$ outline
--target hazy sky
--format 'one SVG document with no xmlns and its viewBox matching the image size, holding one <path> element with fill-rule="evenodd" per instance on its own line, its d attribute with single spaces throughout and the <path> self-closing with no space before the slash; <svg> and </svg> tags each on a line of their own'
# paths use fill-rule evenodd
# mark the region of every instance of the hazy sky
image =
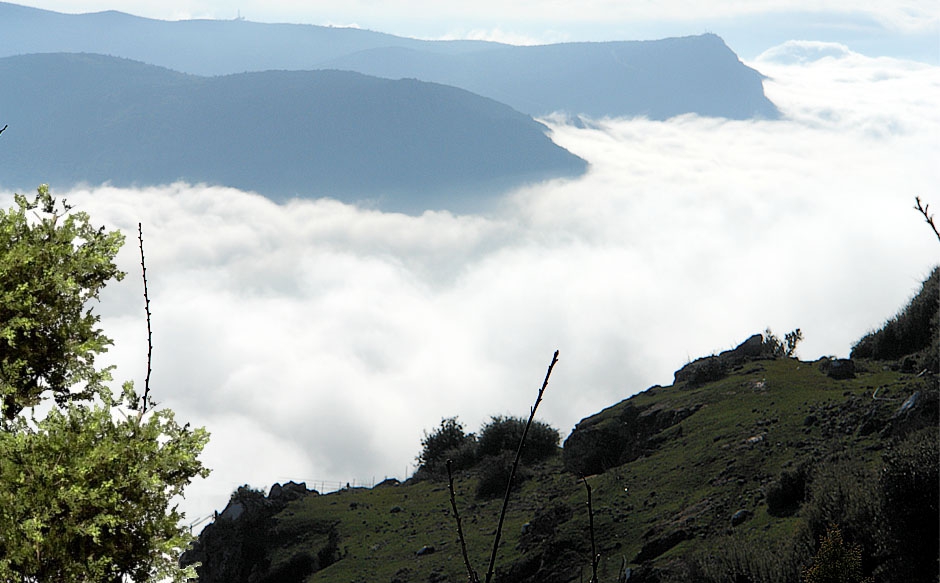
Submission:
<svg viewBox="0 0 940 583">
<path fill-rule="evenodd" d="M 540 415 L 566 435 L 578 420 L 654 384 L 671 384 L 673 372 L 690 359 L 730 348 L 768 326 L 780 335 L 799 326 L 805 338 L 797 353 L 805 359 L 847 355 L 853 342 L 901 309 L 940 257 L 936 239 L 912 207 L 917 194 L 940 210 L 940 169 L 940 66 L 886 57 L 841 43 L 782 42 L 746 63 L 767 75 L 766 94 L 785 112 L 783 121 L 729 121 L 688 116 L 667 121 L 599 120 L 584 130 L 552 123 L 555 141 L 593 164 L 586 177 L 526 187 L 508 194 L 498 211 L 482 216 L 432 212 L 416 217 L 367 210 L 324 199 L 279 206 L 251 193 L 181 184 L 143 190 L 98 187 L 58 193 L 129 238 L 119 260 L 131 276 L 107 289 L 99 307 L 105 329 L 117 342 L 108 359 L 118 365 L 117 378 L 142 380 L 146 347 L 135 240 L 137 222 L 144 224 L 154 326 L 154 396 L 185 421 L 208 427 L 213 436 L 203 459 L 214 474 L 190 488 L 185 506 L 193 519 L 224 506 L 232 489 L 245 482 L 263 488 L 288 480 L 349 482 L 408 477 L 423 431 L 456 414 L 474 431 L 492 414 L 526 415 L 555 348 L 562 352 Z M 609 12 L 622 22 L 641 17 L 664 22 L 675 14 L 698 15 L 702 2 L 645 3 L 670 8 L 652 15 L 617 13 L 623 3 L 538 3 L 541 24 L 526 17 L 528 3 L 473 3 L 474 10 L 440 15 L 440 3 L 349 3 L 342 9 L 309 3 L 267 1 L 241 5 L 241 13 L 254 20 L 347 21 L 403 34 L 443 35 L 478 30 L 544 38 L 554 34 L 575 36 Z M 903 41 L 936 29 L 936 2 L 880 2 L 878 10 L 845 18 L 845 30 L 861 22 L 877 22 Z M 157 17 L 234 16 L 222 2 L 123 2 L 121 10 Z M 801 3 L 711 2 L 708 20 L 762 8 L 766 20 L 775 7 L 795 15 Z M 46 2 L 33 5 L 77 12 L 108 7 L 90 2 Z M 812 2 L 834 12 L 855 10 L 855 2 Z M 600 38 L 614 35 L 613 25 L 595 24 Z"/>
<path fill-rule="evenodd" d="M 844 43 L 865 54 L 904 57 L 935 63 L 940 62 L 940 5 L 934 0 L 891 0 L 887 2 L 859 2 L 855 0 L 664 0 L 636 2 L 617 0 L 485 0 L 440 2 L 436 0 L 345 0 L 319 0 L 300 2 L 293 0 L 121 0 L 29 0 L 19 3 L 52 10 L 76 13 L 116 9 L 136 15 L 171 20 L 195 18 L 230 19 L 239 15 L 257 22 L 283 22 L 361 27 L 404 36 L 427 38 L 479 38 L 514 43 L 539 43 L 588 40 L 632 40 L 713 32 L 720 35 L 741 56 L 750 60 L 764 50 L 788 40 L 812 40 Z"/>
</svg>

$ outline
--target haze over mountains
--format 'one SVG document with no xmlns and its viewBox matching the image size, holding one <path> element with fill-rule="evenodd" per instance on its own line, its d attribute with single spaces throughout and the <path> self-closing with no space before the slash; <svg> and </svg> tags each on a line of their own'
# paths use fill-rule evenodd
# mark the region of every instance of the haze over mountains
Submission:
<svg viewBox="0 0 940 583">
<path fill-rule="evenodd" d="M 187 75 L 129 60 L 90 54 L 41 54 L 0 59 L 0 77 L 18 89 L 0 97 L 4 117 L 11 126 L 4 145 L 2 184 L 24 190 L 46 181 L 64 188 L 78 181 L 126 186 L 168 183 L 179 180 L 232 186 L 282 200 L 295 196 L 339 198 L 345 200 L 373 199 L 378 206 L 409 212 L 441 207 L 439 196 L 476 192 L 482 196 L 522 182 L 583 173 L 587 163 L 551 142 L 543 125 L 504 105 L 455 88 L 411 80 L 392 81 L 343 71 L 270 71 L 210 78 Z M 447 208 L 458 204 L 451 195 Z"/>
<path fill-rule="evenodd" d="M 0 2 L 0 56 L 42 52 L 90 52 L 120 56 L 197 75 L 218 75 L 275 69 L 299 70 L 333 68 L 392 78 L 412 78 L 453 85 L 500 101 L 535 117 L 558 111 L 595 116 L 645 116 L 656 120 L 692 112 L 703 115 L 741 119 L 753 117 L 775 118 L 778 114 L 776 107 L 764 96 L 759 73 L 743 65 L 718 36 L 712 34 L 655 41 L 573 43 L 528 47 L 478 41 L 423 41 L 358 29 L 286 24 L 262 24 L 238 20 L 226 21 L 195 20 L 171 22 L 141 18 L 113 11 L 89 14 L 68 15 Z"/>
<path fill-rule="evenodd" d="M 0 114 L 11 127 L 3 159 L 0 187 L 26 189 L 45 181 L 65 187 L 80 183 L 144 186 L 184 180 L 253 190 L 275 199 L 328 196 L 351 202 L 369 201 L 383 209 L 416 212 L 430 208 L 473 210 L 497 193 L 528 182 L 582 175 L 587 163 L 552 143 L 544 126 L 529 118 L 560 112 L 571 116 L 668 118 L 688 113 L 734 119 L 777 119 L 778 110 L 764 95 L 761 74 L 743 64 L 717 35 L 651 41 L 516 46 L 474 41 L 423 41 L 356 29 L 233 21 L 158 21 L 115 12 L 69 15 L 0 2 L 0 70 L 6 86 L 17 88 L 0 95 Z"/>
</svg>

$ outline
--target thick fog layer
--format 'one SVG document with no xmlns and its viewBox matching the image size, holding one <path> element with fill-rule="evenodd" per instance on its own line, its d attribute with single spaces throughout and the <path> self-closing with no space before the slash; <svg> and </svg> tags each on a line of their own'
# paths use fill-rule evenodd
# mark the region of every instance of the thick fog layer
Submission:
<svg viewBox="0 0 940 583">
<path fill-rule="evenodd" d="M 143 223 L 154 331 L 153 396 L 185 420 L 213 432 L 203 459 L 214 474 L 191 487 L 184 505 L 193 520 L 225 505 L 230 492 L 243 482 L 266 489 L 274 481 L 365 483 L 410 474 L 423 432 L 455 414 L 473 431 L 492 414 L 526 415 L 555 348 L 562 355 L 539 415 L 566 434 L 578 420 L 654 384 L 671 384 L 672 372 L 691 359 L 731 347 L 770 326 L 779 336 L 799 326 L 805 338 L 797 353 L 804 359 L 848 354 L 853 342 L 904 306 L 939 257 L 935 237 L 912 208 L 916 194 L 940 208 L 937 192 L 940 68 L 861 56 L 835 45 L 790 42 L 749 63 L 768 76 L 767 93 L 788 119 L 744 122 L 682 117 L 669 121 L 593 120 L 583 129 L 550 121 L 556 142 L 592 163 L 584 179 L 535 185 L 508 194 L 499 209 L 487 216 L 385 214 L 328 200 L 300 201 L 280 206 L 252 193 L 182 184 L 137 191 L 99 186 L 58 194 L 129 238 L 119 260 L 130 276 L 107 289 L 97 310 L 115 345 L 107 359 L 118 365 L 116 378 L 144 381 L 146 340 L 136 239 L 137 222 Z"/>
</svg>

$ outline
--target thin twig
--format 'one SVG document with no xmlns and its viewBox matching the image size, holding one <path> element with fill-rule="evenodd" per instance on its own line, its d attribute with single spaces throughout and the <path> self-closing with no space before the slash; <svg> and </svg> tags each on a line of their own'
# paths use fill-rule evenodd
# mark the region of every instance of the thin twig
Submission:
<svg viewBox="0 0 940 583">
<path fill-rule="evenodd" d="M 457 530 L 463 558 L 468 574 L 468 583 L 479 583 L 479 578 L 477 574 L 473 569 L 469 559 L 460 515 L 456 504 L 454 482 L 452 471 L 452 460 L 448 459 L 446 465 L 449 481 L 450 500 L 453 512 L 456 520 Z"/>
<path fill-rule="evenodd" d="M 559 351 L 556 349 L 535 402 L 530 411 L 530 415 L 524 429 L 511 470 L 495 536 L 488 569 L 485 579 L 485 583 L 490 583 L 494 573 L 497 553 L 504 521 L 514 480 L 529 429 L 533 421 L 537 409 L 542 399 L 548 384 L 553 367 L 558 362 Z"/>
<path fill-rule="evenodd" d="M 142 276 L 143 282 L 143 293 L 145 301 L 145 309 L 147 328 L 147 368 L 142 404 L 141 414 L 146 412 L 149 404 L 150 382 L 152 367 L 152 338 L 151 319 L 150 302 L 148 292 L 145 259 L 142 232 L 142 224 L 138 223 L 139 239 L 139 245 L 141 257 Z"/>
<path fill-rule="evenodd" d="M 587 493 L 587 501 L 589 513 L 589 524 L 591 547 L 591 554 L 592 558 L 591 562 L 592 570 L 592 576 L 589 583 L 597 583 L 597 568 L 600 557 L 596 550 L 593 513 L 592 496 L 592 489 L 584 476 L 582 476 L 581 479 L 585 486 Z"/>
<path fill-rule="evenodd" d="M 916 203 L 915 209 L 917 210 L 924 216 L 925 220 L 931 227 L 940 241 L 940 232 L 934 221 L 934 217 L 928 213 L 929 208 L 929 204 L 922 204 L 919 196 L 915 197 Z"/>
</svg>

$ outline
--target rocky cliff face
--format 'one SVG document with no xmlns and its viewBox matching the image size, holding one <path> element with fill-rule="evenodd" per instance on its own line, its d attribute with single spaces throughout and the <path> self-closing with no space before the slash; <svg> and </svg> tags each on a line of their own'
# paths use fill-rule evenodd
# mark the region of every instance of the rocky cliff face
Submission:
<svg viewBox="0 0 940 583">
<path fill-rule="evenodd" d="M 601 473 L 607 469 L 625 464 L 653 451 L 664 438 L 662 432 L 696 412 L 698 407 L 675 409 L 656 407 L 639 407 L 626 401 L 579 422 L 565 442 L 563 448 L 563 457 L 566 470 L 578 476 L 587 476 Z"/>
<path fill-rule="evenodd" d="M 289 482 L 283 485 L 274 483 L 267 497 L 262 492 L 242 486 L 235 492 L 226 508 L 203 530 L 193 547 L 183 555 L 180 562 L 183 566 L 198 563 L 197 572 L 201 583 L 300 583 L 309 575 L 327 566 L 336 560 L 338 536 L 334 524 L 327 522 L 305 526 L 305 535 L 314 535 L 310 550 L 285 557 L 275 557 L 271 550 L 277 548 L 279 539 L 293 540 L 298 533 L 279 527 L 277 516 L 289 503 L 318 493 L 307 489 L 304 483 Z"/>
</svg>

